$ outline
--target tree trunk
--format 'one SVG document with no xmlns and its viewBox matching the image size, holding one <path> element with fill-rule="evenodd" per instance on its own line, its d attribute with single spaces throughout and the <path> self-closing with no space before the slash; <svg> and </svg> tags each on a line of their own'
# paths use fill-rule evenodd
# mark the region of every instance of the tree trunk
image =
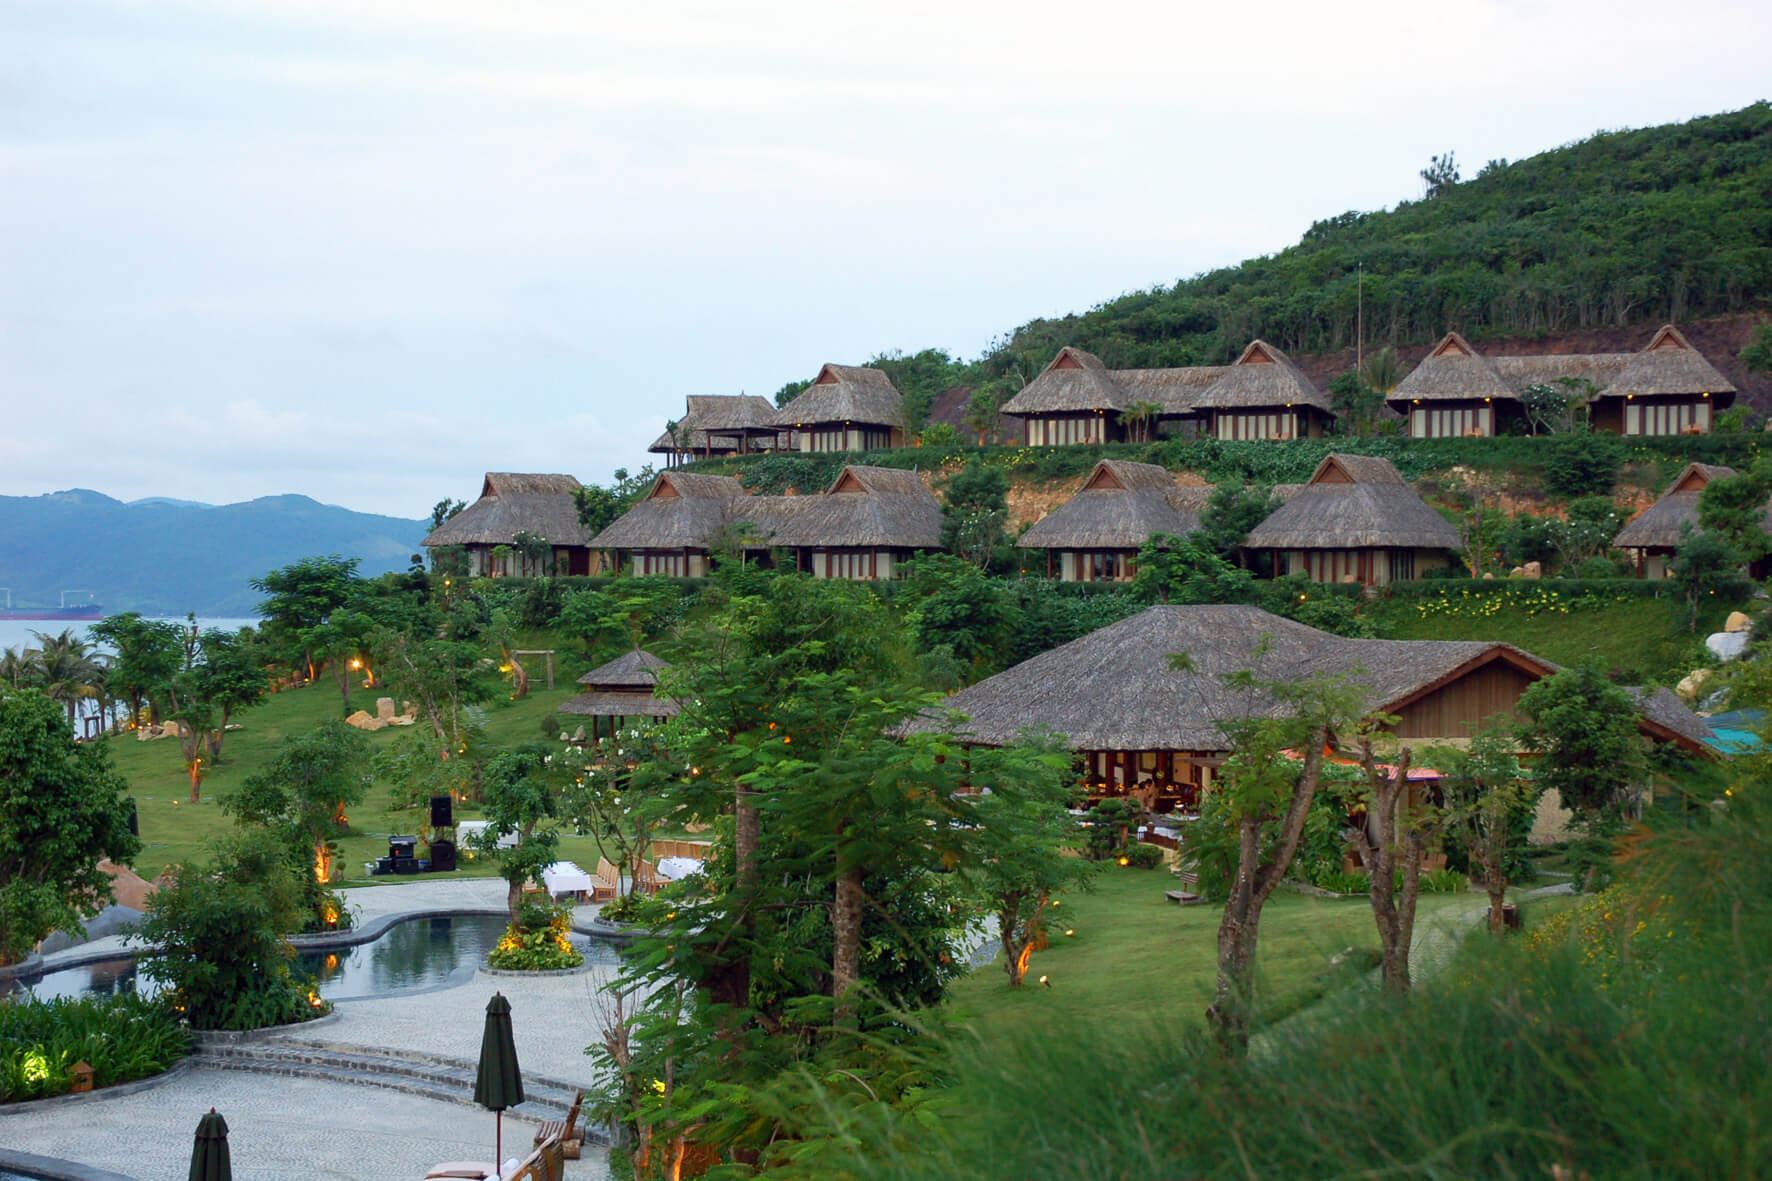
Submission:
<svg viewBox="0 0 1772 1181">
<path fill-rule="evenodd" d="M 1270 817 L 1256 815 L 1239 822 L 1238 868 L 1217 936 L 1218 971 L 1214 998 L 1205 1015 L 1222 1052 L 1241 1055 L 1247 1051 L 1252 1012 L 1253 968 L 1262 907 L 1284 876 L 1296 852 L 1319 778 L 1327 727 L 1314 728 L 1299 779 L 1280 828 L 1278 845 L 1269 861 L 1259 862 L 1262 832 Z"/>
<path fill-rule="evenodd" d="M 1398 995 L 1408 992 L 1410 985 L 1408 959 L 1423 843 L 1418 827 L 1411 825 L 1408 831 L 1402 899 L 1396 897 L 1393 886 L 1398 866 L 1397 820 L 1407 783 L 1407 771 L 1413 754 L 1408 747 L 1401 750 L 1395 771 L 1387 777 L 1378 771 L 1370 743 L 1363 740 L 1359 753 L 1371 788 L 1370 810 L 1362 838 L 1369 875 L 1369 897 L 1382 947 L 1381 979 L 1386 992 Z"/>
<path fill-rule="evenodd" d="M 335 679 L 341 692 L 343 716 L 350 716 L 350 692 L 348 663 L 335 658 L 332 662 Z"/>
<path fill-rule="evenodd" d="M 1025 925 L 1018 922 L 1022 902 L 1027 900 L 1023 895 L 1007 900 L 999 914 L 999 938 L 1005 954 L 1005 968 L 1011 988 L 1019 988 L 1024 981 L 1031 955 L 1038 941 L 1042 916 L 1050 898 L 1043 894 L 1039 898 L 1032 914 Z"/>
<path fill-rule="evenodd" d="M 845 996 L 859 983 L 859 960 L 860 934 L 865 897 L 860 870 L 854 869 L 839 876 L 836 881 L 835 896 L 832 912 L 833 940 L 834 945 L 832 965 L 831 994 L 838 1001 L 837 1012 L 841 1016 L 851 1009 L 851 999 Z"/>
</svg>

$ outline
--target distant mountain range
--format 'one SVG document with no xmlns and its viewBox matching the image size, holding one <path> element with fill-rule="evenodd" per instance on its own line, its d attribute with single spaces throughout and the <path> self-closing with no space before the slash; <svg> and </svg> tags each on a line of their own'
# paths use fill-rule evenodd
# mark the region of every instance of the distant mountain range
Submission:
<svg viewBox="0 0 1772 1181">
<path fill-rule="evenodd" d="M 189 612 L 216 617 L 250 617 L 261 597 L 248 583 L 269 571 L 311 555 L 338 554 L 361 559 L 360 572 L 367 577 L 406 568 L 428 530 L 428 522 L 361 513 L 290 494 L 219 506 L 156 497 L 126 503 L 92 490 L 75 489 L 31 497 L 0 497 L 0 587 L 8 587 L 14 607 L 57 606 L 64 590 L 90 592 L 109 614 L 135 610 L 149 616 L 179 616 Z"/>
</svg>

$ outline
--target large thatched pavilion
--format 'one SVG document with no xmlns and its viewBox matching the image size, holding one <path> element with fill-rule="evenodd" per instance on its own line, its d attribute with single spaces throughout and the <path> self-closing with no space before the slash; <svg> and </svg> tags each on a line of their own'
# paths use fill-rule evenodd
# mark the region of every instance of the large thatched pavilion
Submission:
<svg viewBox="0 0 1772 1181">
<path fill-rule="evenodd" d="M 616 552 L 616 561 L 637 573 L 697 577 L 707 574 L 711 553 L 725 546 L 767 562 L 785 555 L 796 569 L 821 577 L 869 580 L 896 578 L 903 562 L 919 551 L 940 548 L 941 508 L 923 478 L 915 472 L 849 464 L 822 494 L 802 496 L 750 496 L 736 478 L 663 472 L 646 497 L 591 541 L 594 546 Z"/>
<path fill-rule="evenodd" d="M 1032 446 L 1121 442 L 1136 432 L 1151 437 L 1160 422 L 1186 419 L 1194 413 L 1194 398 L 1224 374 L 1226 366 L 1204 366 L 1146 369 L 1108 369 L 1097 356 L 1073 346 L 1063 346 L 1050 364 L 1001 408 L 1003 414 L 1023 419 L 1025 443 Z M 1150 418 L 1140 426 L 1132 425 L 1145 415 Z"/>
<path fill-rule="evenodd" d="M 1223 370 L 1217 380 L 1193 397 L 1192 410 L 1203 419 L 1206 433 L 1221 440 L 1279 440 L 1322 436 L 1335 417 L 1328 396 L 1316 387 L 1286 355 L 1264 340 L 1253 340 L 1234 363 Z"/>
<path fill-rule="evenodd" d="M 904 442 L 902 397 L 884 370 L 826 363 L 806 390 L 775 413 L 771 422 L 777 430 L 792 431 L 792 447 L 805 452 L 856 451 L 901 446 Z"/>
<path fill-rule="evenodd" d="M 1494 362 L 1485 357 L 1457 332 L 1449 332 L 1386 398 L 1388 406 L 1406 416 L 1412 438 L 1477 436 L 1486 437 L 1498 434 L 1502 426 L 1522 416 L 1516 388 L 1503 377 Z"/>
<path fill-rule="evenodd" d="M 1364 687 L 1369 708 L 1398 717 L 1393 732 L 1418 744 L 1463 741 L 1495 713 L 1513 713 L 1524 689 L 1557 667 L 1509 644 L 1474 641 L 1409 641 L 1342 638 L 1244 605 L 1156 606 L 1031 659 L 947 698 L 942 709 L 965 715 L 956 732 L 978 745 L 1005 746 L 1027 731 L 1057 735 L 1077 754 L 1080 778 L 1093 796 L 1135 795 L 1152 811 L 1191 810 L 1230 750 L 1222 723 L 1247 716 L 1276 716 L 1281 706 L 1265 693 L 1234 684 L 1232 674 L 1248 671 L 1264 682 L 1288 682 L 1323 674 L 1348 674 Z M 1702 753 L 1709 733 L 1702 721 L 1666 690 L 1639 694 L 1639 728 L 1648 737 Z M 907 723 L 904 730 L 936 729 L 948 723 L 934 711 Z M 1181 652 L 1189 657 L 1189 667 L 1176 669 L 1169 658 Z"/>
<path fill-rule="evenodd" d="M 1456 529 L 1417 495 L 1387 459 L 1333 452 L 1320 462 L 1308 483 L 1289 494 L 1287 501 L 1252 531 L 1244 543 L 1245 551 L 1271 551 L 1276 574 L 1301 573 L 1318 582 L 1355 582 L 1369 586 L 1421 577 L 1425 570 L 1446 565 L 1463 543 Z"/>
<path fill-rule="evenodd" d="M 1062 581 L 1125 581 L 1133 578 L 1138 549 L 1156 534 L 1184 535 L 1199 528 L 1199 514 L 1211 492 L 1210 487 L 1179 487 L 1170 473 L 1161 466 L 1117 460 L 1100 460 L 1074 496 L 1024 532 L 1015 544 L 1021 549 L 1045 551 L 1048 576 L 1055 572 Z"/>
<path fill-rule="evenodd" d="M 680 708 L 676 700 L 657 696 L 657 673 L 669 668 L 668 663 L 646 651 L 637 648 L 585 674 L 578 681 L 585 690 L 559 707 L 558 713 L 590 717 L 591 733 L 588 740 L 596 742 L 606 729 L 612 737 L 627 718 L 647 718 L 660 722 L 676 715 Z"/>
<path fill-rule="evenodd" d="M 673 467 L 693 459 L 774 450 L 781 432 L 774 424 L 776 409 L 766 398 L 750 395 L 688 395 L 684 414 L 648 447 L 648 452 L 665 455 L 667 466 Z"/>
<path fill-rule="evenodd" d="M 1594 428 L 1624 435 L 1664 435 L 1710 432 L 1715 412 L 1730 407 L 1738 390 L 1670 323 L 1659 328 L 1645 348 L 1630 357 L 1620 373 L 1600 391 L 1592 403 L 1591 420 Z"/>
<path fill-rule="evenodd" d="M 588 575 L 600 570 L 600 561 L 579 518 L 575 494 L 582 485 L 571 475 L 487 472 L 479 499 L 428 535 L 422 543 L 426 548 L 462 547 L 467 555 L 470 575 L 477 577 L 560 575 Z M 547 540 L 550 552 L 545 559 L 534 559 L 513 547 L 520 533 Z"/>
<path fill-rule="evenodd" d="M 1683 541 L 1687 530 L 1699 528 L 1699 502 L 1703 489 L 1713 481 L 1735 476 L 1737 471 L 1727 466 L 1692 463 L 1687 466 L 1657 501 L 1634 518 L 1614 537 L 1612 546 L 1627 551 L 1640 577 L 1663 579 L 1669 576 L 1668 563 Z M 1772 533 L 1772 503 L 1768 503 L 1762 518 L 1761 527 Z"/>
</svg>

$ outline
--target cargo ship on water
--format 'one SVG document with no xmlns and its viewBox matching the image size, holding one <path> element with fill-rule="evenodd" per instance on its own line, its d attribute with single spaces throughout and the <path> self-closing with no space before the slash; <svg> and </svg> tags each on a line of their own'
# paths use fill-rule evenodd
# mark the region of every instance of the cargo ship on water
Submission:
<svg viewBox="0 0 1772 1181">
<path fill-rule="evenodd" d="M 92 592 L 82 591 L 63 591 L 60 607 L 26 607 L 13 605 L 9 588 L 0 588 L 5 594 L 5 605 L 0 607 L 0 620 L 35 621 L 65 621 L 72 622 L 101 620 L 104 616 L 102 605 L 97 602 Z M 85 595 L 85 599 L 70 603 L 68 598 L 72 596 Z"/>
</svg>

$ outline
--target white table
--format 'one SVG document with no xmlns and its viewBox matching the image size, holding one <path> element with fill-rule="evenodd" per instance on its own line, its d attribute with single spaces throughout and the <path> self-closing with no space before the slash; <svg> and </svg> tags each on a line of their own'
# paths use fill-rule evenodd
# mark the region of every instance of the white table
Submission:
<svg viewBox="0 0 1772 1181">
<path fill-rule="evenodd" d="M 545 889 L 550 896 L 569 894 L 588 898 L 593 888 L 592 876 L 572 861 L 552 863 L 541 872 Z"/>
<path fill-rule="evenodd" d="M 466 820 L 456 823 L 458 849 L 478 849 L 478 836 L 491 827 L 490 822 L 482 820 Z M 514 831 L 499 838 L 496 845 L 497 848 L 515 848 L 519 843 L 519 835 Z"/>
<path fill-rule="evenodd" d="M 662 858 L 657 862 L 656 868 L 660 877 L 674 881 L 703 870 L 704 863 L 698 859 L 678 856 Z"/>
</svg>

